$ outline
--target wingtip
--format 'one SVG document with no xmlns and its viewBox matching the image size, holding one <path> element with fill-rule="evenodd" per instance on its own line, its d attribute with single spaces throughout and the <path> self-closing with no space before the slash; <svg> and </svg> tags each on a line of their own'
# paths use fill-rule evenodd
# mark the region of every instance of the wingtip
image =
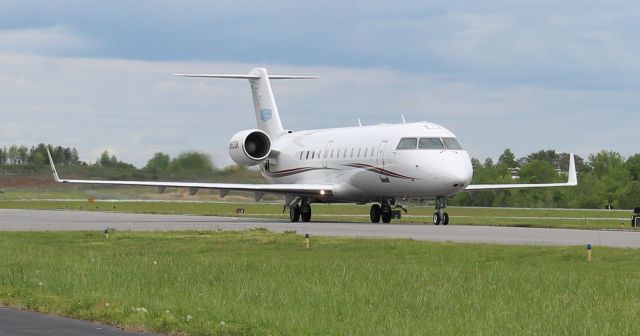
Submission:
<svg viewBox="0 0 640 336">
<path fill-rule="evenodd" d="M 52 157 L 50 153 L 49 147 L 47 146 L 46 148 L 49 161 L 53 176 L 55 181 L 58 182 L 62 182 L 58 175 L 57 171 L 54 164 Z"/>
<path fill-rule="evenodd" d="M 577 181 L 577 174 L 575 162 L 575 157 L 574 153 L 570 153 L 569 174 L 568 173 L 569 176 L 567 184 L 572 186 L 576 186 L 578 184 Z"/>
</svg>

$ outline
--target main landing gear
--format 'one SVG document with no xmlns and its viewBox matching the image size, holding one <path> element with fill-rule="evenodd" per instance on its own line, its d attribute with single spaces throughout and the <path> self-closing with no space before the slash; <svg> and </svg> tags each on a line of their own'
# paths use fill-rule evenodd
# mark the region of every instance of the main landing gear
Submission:
<svg viewBox="0 0 640 336">
<path fill-rule="evenodd" d="M 379 223 L 381 218 L 384 223 L 390 223 L 392 216 L 392 211 L 391 207 L 388 202 L 381 202 L 381 205 L 375 204 L 372 205 L 370 211 L 370 218 L 372 223 Z"/>
<path fill-rule="evenodd" d="M 312 213 L 310 203 L 304 198 L 300 203 L 290 207 L 290 218 L 291 222 L 298 222 L 300 219 L 303 222 L 310 222 Z"/>
<path fill-rule="evenodd" d="M 447 207 L 446 201 L 446 197 L 441 196 L 436 198 L 436 202 L 435 205 L 436 211 L 433 216 L 433 224 L 438 225 L 442 224 L 443 225 L 447 225 L 449 222 L 449 217 L 448 213 L 443 211 L 443 209 Z"/>
<path fill-rule="evenodd" d="M 394 200 L 392 199 L 373 204 L 370 209 L 370 219 L 372 223 L 379 223 L 381 219 L 383 223 L 390 223 L 393 215 L 391 204 L 395 204 Z M 296 202 L 296 204 L 290 206 L 290 218 L 291 222 L 297 222 L 301 220 L 303 222 L 310 222 L 312 213 L 310 204 L 307 199 L 304 198 Z M 447 198 L 441 196 L 436 198 L 436 202 L 435 205 L 436 211 L 433 215 L 433 224 L 438 225 L 447 225 L 449 222 L 449 217 L 448 213 L 443 211 L 447 206 Z M 400 205 L 396 205 L 397 208 L 405 209 Z"/>
</svg>

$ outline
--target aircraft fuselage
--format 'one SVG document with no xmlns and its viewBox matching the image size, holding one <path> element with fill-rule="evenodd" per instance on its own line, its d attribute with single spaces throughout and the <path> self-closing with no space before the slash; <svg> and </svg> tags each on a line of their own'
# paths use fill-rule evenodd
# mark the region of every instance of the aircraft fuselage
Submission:
<svg viewBox="0 0 640 336">
<path fill-rule="evenodd" d="M 417 147 L 405 149 L 397 148 L 401 139 L 455 139 L 455 135 L 444 127 L 431 123 L 421 122 L 418 123 L 364 126 L 302 131 L 286 133 L 273 140 L 272 151 L 268 159 L 261 166 L 262 175 L 273 183 L 305 183 L 330 184 L 334 186 L 333 197 L 327 197 L 324 201 L 365 203 L 400 198 L 432 198 L 440 196 L 450 196 L 462 191 L 471 183 L 473 171 L 468 153 L 463 149 L 422 149 Z"/>
</svg>

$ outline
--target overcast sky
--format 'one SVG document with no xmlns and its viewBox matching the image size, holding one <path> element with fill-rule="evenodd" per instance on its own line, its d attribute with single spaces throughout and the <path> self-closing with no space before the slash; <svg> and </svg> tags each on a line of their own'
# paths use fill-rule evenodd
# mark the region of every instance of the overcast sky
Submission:
<svg viewBox="0 0 640 336">
<path fill-rule="evenodd" d="M 267 67 L 270 73 L 319 75 L 319 81 L 274 81 L 272 85 L 285 128 L 294 130 L 355 125 L 358 117 L 366 124 L 399 122 L 403 114 L 408 121 L 432 121 L 451 129 L 475 158 L 498 157 L 507 146 L 519 157 L 540 149 L 553 149 L 587 155 L 604 149 L 615 150 L 626 156 L 640 152 L 640 3 L 633 1 L 404 1 L 324 1 L 313 4 L 297 1 L 90 1 L 0 1 L 0 146 L 14 144 L 35 145 L 41 142 L 78 148 L 81 160 L 94 162 L 105 148 L 122 160 L 142 167 L 157 150 L 174 155 L 190 149 L 209 153 L 218 167 L 231 164 L 226 151 L 228 139 L 239 130 L 256 127 L 248 82 L 240 80 L 212 80 L 174 77 L 171 73 L 245 73 L 255 66 Z"/>
</svg>

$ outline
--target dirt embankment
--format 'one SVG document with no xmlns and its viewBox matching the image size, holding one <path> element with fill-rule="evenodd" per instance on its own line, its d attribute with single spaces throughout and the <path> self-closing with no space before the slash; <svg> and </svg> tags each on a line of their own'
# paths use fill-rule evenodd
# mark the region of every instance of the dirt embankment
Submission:
<svg viewBox="0 0 640 336">
<path fill-rule="evenodd" d="M 55 182 L 50 174 L 33 173 L 23 172 L 12 172 L 0 171 L 0 188 L 21 188 L 44 187 L 53 185 Z"/>
</svg>

